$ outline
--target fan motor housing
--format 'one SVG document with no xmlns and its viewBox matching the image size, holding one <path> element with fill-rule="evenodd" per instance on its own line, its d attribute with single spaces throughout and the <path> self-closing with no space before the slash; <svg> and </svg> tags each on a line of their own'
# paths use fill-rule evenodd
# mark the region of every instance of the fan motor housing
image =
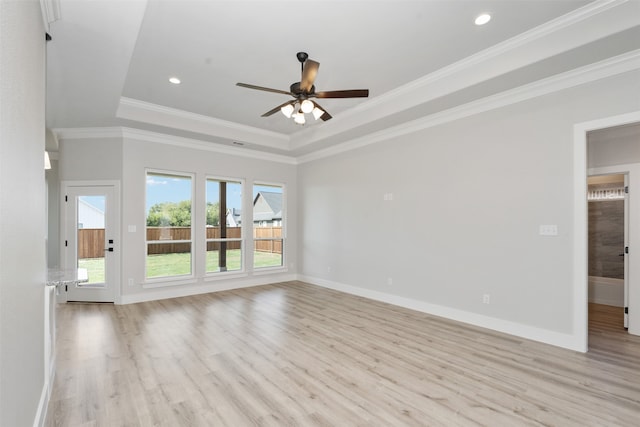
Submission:
<svg viewBox="0 0 640 427">
<path fill-rule="evenodd" d="M 311 94 L 315 93 L 315 87 L 313 84 L 311 88 L 308 92 L 303 91 L 300 87 L 300 82 L 296 82 L 292 84 L 291 83 L 290 90 L 291 93 L 296 95 L 296 96 L 304 94 Z"/>
</svg>

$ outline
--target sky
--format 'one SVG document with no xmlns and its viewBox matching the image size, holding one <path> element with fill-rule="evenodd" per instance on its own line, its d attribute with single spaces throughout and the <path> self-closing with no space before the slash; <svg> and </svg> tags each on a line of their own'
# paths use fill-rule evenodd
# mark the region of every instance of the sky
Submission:
<svg viewBox="0 0 640 427">
<path fill-rule="evenodd" d="M 152 175 L 147 177 L 146 194 L 147 194 L 146 207 L 146 213 L 148 213 L 150 207 L 156 204 L 164 201 L 177 202 L 190 199 L 191 193 L 191 184 L 190 179 L 186 179 L 173 176 Z M 232 208 L 241 209 L 241 183 L 227 183 L 227 207 Z M 207 181 L 207 201 L 215 202 L 219 200 L 219 184 L 215 181 Z M 104 212 L 105 208 L 105 200 L 104 196 L 80 196 L 84 201 Z M 282 192 L 282 188 L 262 185 L 253 185 L 253 199 L 259 191 Z"/>
<path fill-rule="evenodd" d="M 105 211 L 105 196 L 79 196 L 79 199 L 83 200 L 86 203 L 93 206 L 103 212 Z"/>
<path fill-rule="evenodd" d="M 183 178 L 172 176 L 152 175 L 148 175 L 146 188 L 147 190 L 146 213 L 152 205 L 166 201 L 177 202 L 191 198 L 191 180 L 188 178 Z M 227 187 L 227 207 L 232 208 L 241 209 L 241 183 L 236 183 L 228 182 Z M 217 181 L 207 181 L 207 186 L 206 190 L 208 202 L 217 202 L 219 199 L 219 186 Z M 282 192 L 282 188 L 260 185 L 253 185 L 253 198 L 260 191 Z"/>
</svg>

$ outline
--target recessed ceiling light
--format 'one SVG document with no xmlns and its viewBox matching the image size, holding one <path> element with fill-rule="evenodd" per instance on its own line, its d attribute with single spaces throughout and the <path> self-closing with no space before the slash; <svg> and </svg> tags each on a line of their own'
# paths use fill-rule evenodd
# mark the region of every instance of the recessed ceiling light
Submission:
<svg viewBox="0 0 640 427">
<path fill-rule="evenodd" d="M 475 20 L 475 24 L 479 26 L 483 25 L 487 23 L 491 20 L 491 16 L 488 14 L 480 14 Z"/>
<path fill-rule="evenodd" d="M 175 77 L 171 77 L 170 79 L 169 77 L 169 82 L 173 84 L 177 84 L 176 85 L 181 83 L 181 80 L 179 78 Z"/>
</svg>

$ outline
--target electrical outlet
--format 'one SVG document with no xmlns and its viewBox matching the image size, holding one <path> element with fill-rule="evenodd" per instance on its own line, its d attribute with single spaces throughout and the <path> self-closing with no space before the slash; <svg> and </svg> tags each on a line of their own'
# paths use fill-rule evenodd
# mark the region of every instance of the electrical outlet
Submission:
<svg viewBox="0 0 640 427">
<path fill-rule="evenodd" d="M 327 268 L 327 272 L 330 273 L 331 273 L 332 269 L 331 266 L 328 266 Z"/>
<path fill-rule="evenodd" d="M 484 294 L 483 297 L 483 304 L 490 304 L 490 294 Z"/>
<path fill-rule="evenodd" d="M 128 280 L 128 284 L 129 286 L 133 286 L 134 285 L 134 281 L 133 278 L 129 278 Z"/>
<path fill-rule="evenodd" d="M 391 286 L 393 283 L 393 279 L 390 277 L 388 277 L 387 280 L 387 285 Z"/>
</svg>

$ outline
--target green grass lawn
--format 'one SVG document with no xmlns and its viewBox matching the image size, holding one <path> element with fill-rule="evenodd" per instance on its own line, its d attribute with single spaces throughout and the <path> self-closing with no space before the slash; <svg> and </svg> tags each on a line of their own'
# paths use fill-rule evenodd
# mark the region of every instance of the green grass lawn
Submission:
<svg viewBox="0 0 640 427">
<path fill-rule="evenodd" d="M 78 268 L 83 268 L 87 269 L 89 279 L 88 284 L 104 283 L 105 279 L 105 265 L 104 258 L 87 258 L 78 260 Z"/>
<path fill-rule="evenodd" d="M 152 278 L 182 275 L 187 275 L 191 273 L 191 253 L 172 253 L 174 254 L 147 255 L 147 277 Z M 89 283 L 100 283 L 104 282 L 104 258 L 79 259 L 78 267 L 87 269 L 89 277 Z M 276 267 L 282 265 L 282 255 L 276 253 L 254 252 L 254 268 L 267 267 Z M 241 250 L 227 250 L 227 271 L 239 271 L 241 268 Z M 207 272 L 214 272 L 219 271 L 218 264 L 218 251 L 208 251 L 206 257 L 206 264 Z"/>
</svg>

